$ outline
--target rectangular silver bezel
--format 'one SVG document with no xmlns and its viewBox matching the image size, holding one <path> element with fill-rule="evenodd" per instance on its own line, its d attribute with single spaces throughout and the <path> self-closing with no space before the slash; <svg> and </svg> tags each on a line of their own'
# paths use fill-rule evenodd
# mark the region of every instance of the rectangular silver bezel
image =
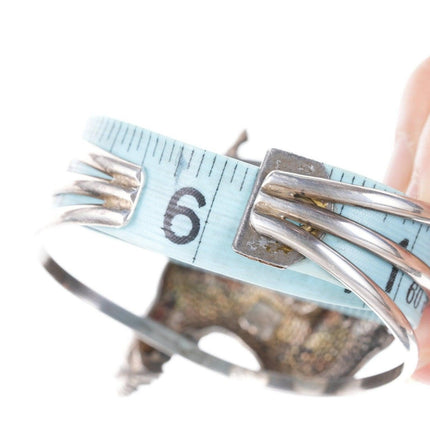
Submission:
<svg viewBox="0 0 430 430">
<path fill-rule="evenodd" d="M 253 207 L 256 197 L 260 190 L 262 183 L 268 174 L 274 170 L 278 170 L 325 178 L 329 178 L 326 169 L 322 163 L 291 153 L 277 149 L 270 149 L 267 153 L 262 163 L 252 192 L 245 211 L 241 221 L 233 243 L 233 250 L 240 254 L 263 263 L 280 268 L 285 268 L 304 258 L 298 252 L 289 249 L 284 245 L 272 239 L 260 235 L 254 230 L 249 221 L 250 213 Z"/>
</svg>

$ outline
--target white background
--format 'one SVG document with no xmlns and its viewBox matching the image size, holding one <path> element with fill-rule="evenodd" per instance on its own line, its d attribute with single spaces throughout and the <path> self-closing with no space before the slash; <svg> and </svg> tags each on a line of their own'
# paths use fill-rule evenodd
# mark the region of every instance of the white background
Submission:
<svg viewBox="0 0 430 430">
<path fill-rule="evenodd" d="M 177 357 L 165 366 L 163 377 L 126 399 L 117 396 L 115 375 L 124 358 L 131 332 L 85 305 L 57 286 L 37 265 L 34 233 L 48 219 L 51 193 L 78 143 L 86 120 L 90 115 L 106 115 L 142 126 L 185 142 L 223 153 L 244 127 L 251 138 L 243 153 L 260 158 L 268 147 L 279 147 L 382 180 L 392 146 L 396 118 L 401 92 L 410 73 L 430 52 L 429 2 L 360 1 L 244 2 L 51 1 L 33 1 L 3 1 L 0 5 L 0 129 L 1 161 L 2 281 L 0 307 L 0 427 L 5 429 L 186 428 L 358 428 L 373 426 L 427 426 L 430 388 L 413 381 L 346 398 L 312 398 L 297 396 L 227 379 Z M 83 276 L 139 312 L 143 312 L 153 296 L 164 257 L 134 250 L 120 275 L 114 271 L 116 253 L 107 253 L 108 264 L 102 264 L 89 248 L 84 250 L 71 241 L 63 251 L 85 259 Z M 115 240 L 114 250 L 128 256 L 129 249 Z"/>
</svg>

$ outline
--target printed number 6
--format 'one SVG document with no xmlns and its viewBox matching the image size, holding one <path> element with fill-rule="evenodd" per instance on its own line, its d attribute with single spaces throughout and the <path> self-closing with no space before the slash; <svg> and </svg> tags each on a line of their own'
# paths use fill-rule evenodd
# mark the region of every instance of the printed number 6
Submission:
<svg viewBox="0 0 430 430">
<path fill-rule="evenodd" d="M 184 187 L 175 192 L 170 200 L 164 216 L 163 230 L 167 239 L 178 245 L 183 245 L 192 242 L 198 235 L 200 228 L 200 221 L 195 212 L 191 209 L 182 205 L 178 205 L 178 201 L 185 195 L 190 195 L 196 199 L 199 208 L 206 205 L 206 200 L 202 193 L 196 189 L 191 187 Z M 187 235 L 179 236 L 172 231 L 172 219 L 178 215 L 182 215 L 187 217 L 190 219 L 192 226 L 190 231 Z"/>
</svg>

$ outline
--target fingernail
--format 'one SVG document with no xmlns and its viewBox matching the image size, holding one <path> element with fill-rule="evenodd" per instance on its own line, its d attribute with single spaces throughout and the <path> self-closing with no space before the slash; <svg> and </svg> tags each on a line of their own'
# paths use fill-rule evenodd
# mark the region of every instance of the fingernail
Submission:
<svg viewBox="0 0 430 430">
<path fill-rule="evenodd" d="M 418 192 L 418 199 L 423 201 L 430 202 L 430 183 L 425 183 L 421 182 Z"/>
<path fill-rule="evenodd" d="M 409 184 L 406 194 L 409 196 L 413 198 L 420 198 L 420 189 L 418 181 L 414 180 Z"/>
<path fill-rule="evenodd" d="M 427 349 L 420 351 L 420 356 L 419 361 L 417 365 L 417 370 L 418 370 L 425 367 L 430 364 L 430 348 L 428 349 Z"/>
</svg>

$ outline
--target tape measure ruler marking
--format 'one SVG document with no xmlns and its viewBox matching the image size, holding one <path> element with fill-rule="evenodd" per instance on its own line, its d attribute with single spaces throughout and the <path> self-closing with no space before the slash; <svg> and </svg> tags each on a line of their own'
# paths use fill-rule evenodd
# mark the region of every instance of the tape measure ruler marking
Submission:
<svg viewBox="0 0 430 430">
<path fill-rule="evenodd" d="M 309 300 L 331 309 L 336 309 L 353 316 L 377 320 L 376 315 L 358 298 L 316 264 L 308 260 L 303 260 L 286 269 L 278 269 L 246 258 L 232 251 L 232 243 L 258 173 L 258 167 L 248 163 L 191 146 L 140 128 L 107 118 L 95 118 L 89 122 L 85 135 L 86 140 L 126 160 L 144 166 L 145 182 L 133 217 L 128 225 L 119 229 L 92 227 L 97 230 L 141 247 L 159 252 L 174 260 Z M 327 233 L 322 240 L 354 263 L 387 292 L 405 314 L 413 326 L 417 326 L 422 311 L 428 299 L 421 287 L 414 283 L 411 278 L 370 252 Z M 429 239 L 429 227 L 417 222 L 377 211 L 339 204 L 335 204 L 334 211 L 382 233 L 389 238 L 407 248 L 429 265 L 430 260 Z M 331 166 L 325 165 L 331 179 L 394 192 L 396 191 L 369 179 Z M 83 196 L 63 195 L 62 204 L 81 203 L 85 200 Z M 74 166 L 84 173 L 86 168 Z"/>
</svg>

